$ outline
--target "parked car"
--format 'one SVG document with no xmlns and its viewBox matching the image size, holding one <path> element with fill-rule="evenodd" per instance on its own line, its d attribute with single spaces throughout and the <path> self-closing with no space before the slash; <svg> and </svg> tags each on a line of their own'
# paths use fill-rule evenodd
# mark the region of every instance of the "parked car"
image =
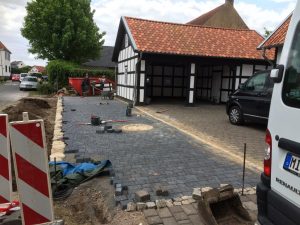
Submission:
<svg viewBox="0 0 300 225">
<path fill-rule="evenodd" d="M 12 76 L 11 80 L 14 81 L 20 81 L 20 74 L 12 74 Z"/>
<path fill-rule="evenodd" d="M 246 121 L 250 121 L 260 123 L 267 123 L 269 114 L 270 105 L 272 94 L 273 87 L 274 83 L 270 77 L 270 70 L 255 73 L 253 76 L 248 79 L 245 83 L 240 85 L 238 90 L 236 90 L 233 94 L 229 96 L 229 100 L 227 102 L 226 111 L 228 115 L 230 122 L 235 125 L 240 125 Z"/>
<path fill-rule="evenodd" d="M 20 76 L 19 82 L 20 80 L 20 82 L 27 76 L 29 75 L 26 73 L 21 73 Z"/>
<path fill-rule="evenodd" d="M 279 65 L 271 73 L 271 78 L 275 81 L 271 105 L 268 125 L 268 129 L 266 133 L 266 146 L 264 164 L 264 171 L 261 176 L 261 181 L 257 186 L 258 219 L 261 225 L 300 225 L 300 137 L 299 133 L 300 121 L 300 43 L 300 2 L 299 0 L 293 14 L 285 41 Z"/>
<path fill-rule="evenodd" d="M 23 79 L 20 84 L 19 89 L 22 90 L 36 90 L 37 88 L 38 83 L 38 79 L 36 77 L 28 76 L 24 78 Z"/>
</svg>

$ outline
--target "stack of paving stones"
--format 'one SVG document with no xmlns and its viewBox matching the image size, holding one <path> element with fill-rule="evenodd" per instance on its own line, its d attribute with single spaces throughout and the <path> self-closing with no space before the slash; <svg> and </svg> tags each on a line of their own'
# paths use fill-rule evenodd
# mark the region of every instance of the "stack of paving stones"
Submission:
<svg viewBox="0 0 300 225">
<path fill-rule="evenodd" d="M 63 124 L 63 131 L 65 136 L 70 139 L 65 140 L 66 146 L 65 152 L 66 156 L 65 160 L 69 162 L 80 162 L 92 160 L 99 161 L 107 159 L 111 161 L 115 172 L 113 183 L 127 187 L 126 195 L 122 194 L 119 200 L 122 199 L 124 204 L 128 201 L 134 201 L 136 191 L 143 190 L 149 193 L 151 202 L 162 199 L 173 199 L 179 196 L 191 196 L 193 187 L 204 187 L 206 186 L 217 187 L 222 183 L 229 183 L 238 188 L 242 186 L 242 166 L 223 157 L 222 154 L 218 155 L 212 153 L 210 147 L 204 144 L 197 143 L 191 138 L 179 132 L 178 130 L 146 116 L 138 116 L 126 117 L 126 109 L 127 105 L 116 100 L 109 101 L 109 104 L 98 104 L 101 100 L 97 97 L 82 98 L 78 97 L 64 97 L 64 102 L 63 121 L 69 121 Z M 100 128 L 96 126 L 84 125 L 90 122 L 91 115 L 99 116 L 103 120 L 127 120 L 127 123 L 116 123 L 110 124 L 119 129 L 124 125 L 133 124 L 144 124 L 153 126 L 153 129 L 145 132 L 123 132 L 122 134 L 110 133 L 97 134 L 96 132 Z M 246 171 L 246 187 L 254 187 L 259 180 L 259 174 L 250 171 Z M 168 196 L 157 195 L 157 186 L 168 192 Z"/>
</svg>

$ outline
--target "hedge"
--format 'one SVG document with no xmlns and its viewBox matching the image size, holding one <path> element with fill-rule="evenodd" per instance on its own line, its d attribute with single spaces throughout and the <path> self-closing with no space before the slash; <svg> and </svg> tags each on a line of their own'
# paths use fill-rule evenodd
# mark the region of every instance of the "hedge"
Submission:
<svg viewBox="0 0 300 225">
<path fill-rule="evenodd" d="M 103 75 L 112 80 L 114 80 L 114 71 L 112 70 L 99 70 L 88 68 L 83 68 L 79 65 L 75 64 L 71 62 L 60 60 L 54 60 L 49 62 L 46 68 L 49 78 L 49 82 L 53 84 L 54 84 L 55 87 L 59 89 L 68 85 L 68 77 L 84 77 L 87 72 L 90 76 L 96 77 L 100 77 L 103 76 Z"/>
</svg>

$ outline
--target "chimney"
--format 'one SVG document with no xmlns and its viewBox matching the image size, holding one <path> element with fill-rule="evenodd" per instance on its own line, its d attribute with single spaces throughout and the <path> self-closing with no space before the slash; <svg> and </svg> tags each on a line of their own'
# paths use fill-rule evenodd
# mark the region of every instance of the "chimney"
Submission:
<svg viewBox="0 0 300 225">
<path fill-rule="evenodd" d="M 234 5 L 234 0 L 225 0 L 225 3 L 228 4 Z"/>
</svg>

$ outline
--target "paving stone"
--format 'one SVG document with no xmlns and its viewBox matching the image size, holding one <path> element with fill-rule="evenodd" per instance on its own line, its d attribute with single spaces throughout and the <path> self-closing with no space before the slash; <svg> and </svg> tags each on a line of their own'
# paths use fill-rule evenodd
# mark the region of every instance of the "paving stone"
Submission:
<svg viewBox="0 0 300 225">
<path fill-rule="evenodd" d="M 162 218 L 163 224 L 166 225 L 177 225 L 178 224 L 174 218 L 172 217 L 168 218 Z"/>
<path fill-rule="evenodd" d="M 135 194 L 135 198 L 136 202 L 145 202 L 150 200 L 150 195 L 147 191 L 141 190 L 139 192 L 138 190 Z"/>
<path fill-rule="evenodd" d="M 155 203 L 157 208 L 163 208 L 167 206 L 166 203 L 167 202 L 163 199 L 158 199 L 160 200 L 156 200 Z"/>
<path fill-rule="evenodd" d="M 198 212 L 191 204 L 189 205 L 183 205 L 181 206 L 184 212 L 188 215 L 197 214 Z"/>
<path fill-rule="evenodd" d="M 133 202 L 131 202 L 127 204 L 127 211 L 129 212 L 136 211 L 137 207 L 137 205 Z"/>
<path fill-rule="evenodd" d="M 147 207 L 146 203 L 142 203 L 140 202 L 136 204 L 137 208 L 138 211 L 142 211 L 147 208 Z"/>
<path fill-rule="evenodd" d="M 243 202 L 243 206 L 247 209 L 252 211 L 256 211 L 257 209 L 257 205 L 251 201 L 247 201 L 249 202 Z"/>
<path fill-rule="evenodd" d="M 176 221 L 187 220 L 188 219 L 187 215 L 183 212 L 177 212 L 173 214 L 173 215 L 176 220 Z"/>
<path fill-rule="evenodd" d="M 201 200 L 202 199 L 201 190 L 200 188 L 194 188 L 193 190 L 193 194 L 192 195 L 193 199 L 197 200 Z"/>
<path fill-rule="evenodd" d="M 187 219 L 188 220 L 184 220 L 178 221 L 178 225 L 179 224 L 182 225 L 180 224 L 188 225 L 192 225 L 191 221 Z"/>
<path fill-rule="evenodd" d="M 152 209 L 156 208 L 156 206 L 155 202 L 146 202 L 146 205 L 148 209 Z"/>
<path fill-rule="evenodd" d="M 164 208 L 162 208 L 158 210 L 158 213 L 161 218 L 173 217 L 172 216 L 172 215 L 168 208 L 166 207 Z"/>
<path fill-rule="evenodd" d="M 156 216 L 158 215 L 157 211 L 154 209 L 148 209 L 144 210 L 144 213 L 145 217 Z"/>
<path fill-rule="evenodd" d="M 176 213 L 183 212 L 183 210 L 181 206 L 174 206 L 169 208 L 170 212 L 174 215 Z"/>
<path fill-rule="evenodd" d="M 152 217 L 147 217 L 147 221 L 149 225 L 157 225 L 162 223 L 162 221 L 160 217 L 158 216 L 150 216 Z"/>
<path fill-rule="evenodd" d="M 193 225 L 204 225 L 205 224 L 202 220 L 199 215 L 190 215 L 188 216 Z"/>
</svg>

